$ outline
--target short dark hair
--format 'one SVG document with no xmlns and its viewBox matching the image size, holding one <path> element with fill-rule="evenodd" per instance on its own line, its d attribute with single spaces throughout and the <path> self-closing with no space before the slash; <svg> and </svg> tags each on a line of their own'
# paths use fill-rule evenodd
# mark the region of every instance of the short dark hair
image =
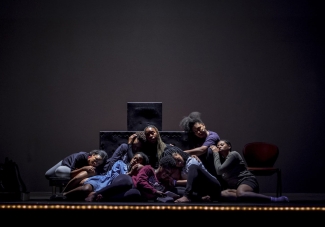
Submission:
<svg viewBox="0 0 325 227">
<path fill-rule="evenodd" d="M 190 156 L 189 154 L 185 152 L 180 148 L 176 146 L 171 146 L 167 147 L 163 153 L 163 156 L 161 157 L 169 155 L 171 156 L 175 153 L 177 153 L 184 159 L 185 163 Z"/>
<path fill-rule="evenodd" d="M 162 157 L 159 162 L 159 166 L 161 166 L 161 167 L 169 169 L 176 168 L 176 163 L 175 159 L 171 156 L 169 155 L 165 155 L 167 156 Z"/>
</svg>

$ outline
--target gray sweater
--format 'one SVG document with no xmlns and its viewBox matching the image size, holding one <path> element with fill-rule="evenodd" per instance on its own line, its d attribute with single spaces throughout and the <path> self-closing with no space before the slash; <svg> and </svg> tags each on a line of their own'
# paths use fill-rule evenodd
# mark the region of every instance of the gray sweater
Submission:
<svg viewBox="0 0 325 227">
<path fill-rule="evenodd" d="M 216 171 L 218 175 L 221 175 L 222 179 L 227 183 L 228 189 L 237 189 L 237 188 L 240 184 L 240 183 L 244 178 L 251 177 L 255 178 L 255 176 L 249 171 L 247 169 L 244 161 L 240 154 L 236 151 L 230 151 L 227 157 L 226 158 L 220 157 L 220 154 L 216 152 L 213 153 L 214 159 L 214 164 Z"/>
</svg>

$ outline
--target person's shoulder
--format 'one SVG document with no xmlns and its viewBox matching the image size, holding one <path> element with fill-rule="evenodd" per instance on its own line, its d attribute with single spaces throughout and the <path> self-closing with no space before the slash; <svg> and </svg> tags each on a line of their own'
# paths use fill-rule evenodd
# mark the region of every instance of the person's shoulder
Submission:
<svg viewBox="0 0 325 227">
<path fill-rule="evenodd" d="M 127 143 L 123 143 L 118 147 L 123 148 L 128 148 L 129 146 L 129 144 Z"/>
<path fill-rule="evenodd" d="M 89 152 L 81 151 L 77 152 L 71 154 L 66 157 L 67 158 L 72 157 L 76 157 L 80 156 L 89 155 Z"/>
<path fill-rule="evenodd" d="M 234 156 L 241 157 L 240 153 L 236 151 L 230 151 L 229 154 Z"/>
<path fill-rule="evenodd" d="M 154 168 L 150 165 L 146 165 L 141 168 L 143 169 L 152 169 Z"/>
<path fill-rule="evenodd" d="M 208 129 L 209 135 L 209 136 L 214 137 L 220 138 L 219 137 L 219 136 L 216 132 L 209 130 Z"/>
<path fill-rule="evenodd" d="M 87 157 L 91 154 L 89 153 L 91 152 L 81 151 L 77 153 L 76 152 L 76 156 L 82 156 Z"/>
<path fill-rule="evenodd" d="M 168 144 L 164 142 L 166 146 L 164 149 L 165 150 L 174 146 L 175 145 Z"/>
<path fill-rule="evenodd" d="M 146 174 L 150 172 L 154 172 L 154 168 L 150 165 L 146 165 L 142 167 L 139 171 L 139 173 L 145 174 L 144 173 Z"/>
</svg>

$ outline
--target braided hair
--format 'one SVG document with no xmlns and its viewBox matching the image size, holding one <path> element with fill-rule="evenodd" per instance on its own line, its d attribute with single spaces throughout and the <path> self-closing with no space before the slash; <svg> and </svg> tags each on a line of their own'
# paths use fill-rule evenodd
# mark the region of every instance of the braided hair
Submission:
<svg viewBox="0 0 325 227">
<path fill-rule="evenodd" d="M 204 122 L 200 119 L 201 113 L 199 112 L 191 112 L 188 116 L 184 117 L 183 118 L 180 122 L 179 127 L 186 132 L 193 132 L 192 129 L 195 124 L 198 123 L 204 124 Z"/>
</svg>

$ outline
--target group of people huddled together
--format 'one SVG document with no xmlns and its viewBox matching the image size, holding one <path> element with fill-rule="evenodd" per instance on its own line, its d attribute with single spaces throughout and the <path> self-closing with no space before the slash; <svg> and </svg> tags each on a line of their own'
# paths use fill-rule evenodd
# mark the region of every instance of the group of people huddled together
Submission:
<svg viewBox="0 0 325 227">
<path fill-rule="evenodd" d="M 189 140 L 192 149 L 184 150 L 176 146 L 163 142 L 160 136 L 159 131 L 154 125 L 149 125 L 142 131 L 137 131 L 128 138 L 128 142 L 120 145 L 109 159 L 104 150 L 93 150 L 89 152 L 72 153 L 46 172 L 45 176 L 67 176 L 71 178 L 61 194 L 53 195 L 50 199 L 82 200 L 90 202 L 98 201 L 125 202 L 137 202 L 156 201 L 167 196 L 172 197 L 172 201 L 176 203 L 205 202 L 290 202 L 286 196 L 276 197 L 267 196 L 259 193 L 259 185 L 255 176 L 247 170 L 244 160 L 237 151 L 233 151 L 230 141 L 221 139 L 217 133 L 207 129 L 198 112 L 192 112 L 180 121 L 180 126 L 182 130 L 189 133 Z"/>
</svg>

